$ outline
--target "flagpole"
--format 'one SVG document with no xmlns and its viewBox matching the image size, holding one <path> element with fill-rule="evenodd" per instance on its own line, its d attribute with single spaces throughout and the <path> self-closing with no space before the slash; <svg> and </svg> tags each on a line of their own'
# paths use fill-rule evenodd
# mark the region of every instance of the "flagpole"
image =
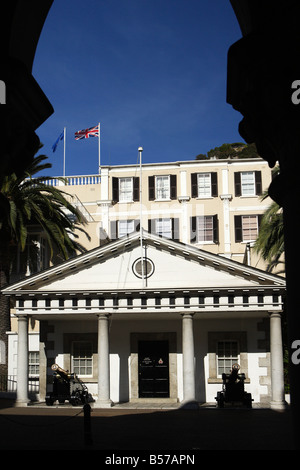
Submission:
<svg viewBox="0 0 300 470">
<path fill-rule="evenodd" d="M 98 172 L 100 176 L 101 173 L 101 168 L 100 151 L 100 123 L 98 123 Z"/>
<path fill-rule="evenodd" d="M 63 165 L 63 176 L 65 179 L 65 166 L 66 150 L 66 127 L 64 127 L 64 150 Z"/>
<path fill-rule="evenodd" d="M 144 273 L 143 244 L 143 237 L 142 218 L 142 155 L 143 147 L 139 147 L 138 149 L 140 158 L 140 238 L 141 258 L 142 278 L 142 287 L 144 287 Z"/>
</svg>

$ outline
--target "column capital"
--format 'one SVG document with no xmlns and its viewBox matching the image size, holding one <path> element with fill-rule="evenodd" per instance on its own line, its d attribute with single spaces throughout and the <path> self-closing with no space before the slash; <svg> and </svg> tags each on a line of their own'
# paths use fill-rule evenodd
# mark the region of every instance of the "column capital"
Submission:
<svg viewBox="0 0 300 470">
<path fill-rule="evenodd" d="M 179 312 L 180 315 L 184 318 L 193 317 L 195 314 L 195 312 L 191 312 L 187 311 L 188 312 Z"/>
<path fill-rule="evenodd" d="M 18 321 L 28 321 L 28 320 L 30 316 L 26 314 L 22 313 L 23 314 L 15 314 L 16 318 L 17 316 Z"/>
<path fill-rule="evenodd" d="M 98 313 L 95 315 L 99 318 L 97 319 L 109 319 L 109 318 L 112 314 L 109 312 L 100 312 L 102 313 Z"/>
<path fill-rule="evenodd" d="M 282 317 L 282 313 L 284 312 L 281 311 L 270 311 L 268 312 L 269 316 L 274 318 L 276 317 L 280 317 L 280 318 Z"/>
</svg>

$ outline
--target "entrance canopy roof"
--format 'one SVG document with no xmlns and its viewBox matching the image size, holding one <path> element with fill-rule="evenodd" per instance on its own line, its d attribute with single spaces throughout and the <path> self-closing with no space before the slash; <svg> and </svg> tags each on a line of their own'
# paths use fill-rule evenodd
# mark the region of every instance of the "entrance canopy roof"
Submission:
<svg viewBox="0 0 300 470">
<path fill-rule="evenodd" d="M 143 231 L 142 244 L 139 231 L 99 247 L 39 273 L 23 279 L 3 289 L 2 294 L 16 298 L 16 314 L 47 315 L 60 315 L 93 314 L 105 311 L 116 313 L 172 313 L 188 309 L 194 312 L 213 311 L 249 311 L 276 310 L 281 309 L 281 298 L 285 290 L 285 282 L 283 278 L 205 251 Z"/>
</svg>

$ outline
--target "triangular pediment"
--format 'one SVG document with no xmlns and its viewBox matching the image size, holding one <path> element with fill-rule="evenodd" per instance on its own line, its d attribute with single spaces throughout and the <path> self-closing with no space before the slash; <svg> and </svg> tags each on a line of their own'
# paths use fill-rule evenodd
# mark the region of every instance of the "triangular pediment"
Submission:
<svg viewBox="0 0 300 470">
<path fill-rule="evenodd" d="M 158 289 L 207 289 L 230 288 L 247 288 L 263 286 L 285 286 L 285 279 L 265 272 L 181 243 L 151 234 L 143 231 L 143 248 L 141 247 L 140 234 L 136 232 L 124 238 L 109 243 L 40 273 L 33 275 L 7 287 L 2 292 L 12 294 L 23 291 L 44 292 L 90 292 L 146 289 L 154 291 Z M 148 260 L 144 268 L 147 272 L 142 273 L 140 260 L 142 256 Z M 144 280 L 140 277 L 144 273 Z"/>
</svg>

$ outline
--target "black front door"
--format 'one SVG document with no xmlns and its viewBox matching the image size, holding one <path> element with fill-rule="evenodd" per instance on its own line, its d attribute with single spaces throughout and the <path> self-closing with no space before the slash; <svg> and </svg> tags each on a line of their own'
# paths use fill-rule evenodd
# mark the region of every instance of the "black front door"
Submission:
<svg viewBox="0 0 300 470">
<path fill-rule="evenodd" d="M 169 348 L 168 341 L 139 341 L 138 346 L 139 374 L 139 398 L 165 398 L 169 397 Z"/>
</svg>

